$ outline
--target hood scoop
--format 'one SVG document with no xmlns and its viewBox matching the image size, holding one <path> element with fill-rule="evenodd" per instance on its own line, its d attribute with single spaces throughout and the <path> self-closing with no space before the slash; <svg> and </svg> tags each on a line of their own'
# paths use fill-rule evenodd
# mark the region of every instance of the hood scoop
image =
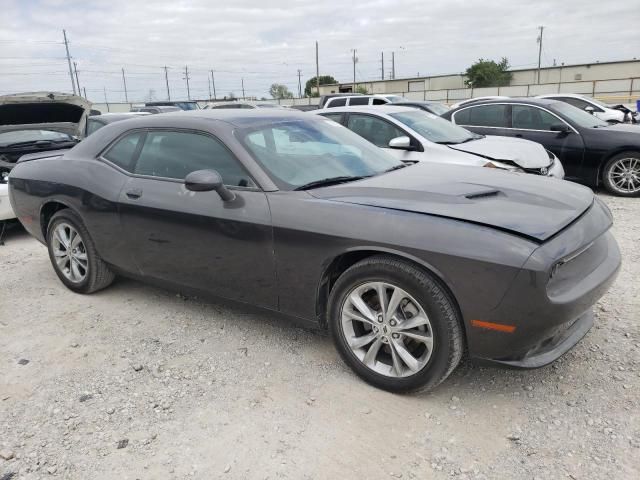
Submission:
<svg viewBox="0 0 640 480">
<path fill-rule="evenodd" d="M 500 192 L 499 190 L 492 189 L 494 190 L 489 190 L 478 192 L 470 193 L 466 195 L 465 194 L 465 198 L 471 200 L 489 197 L 499 196 Z"/>
</svg>

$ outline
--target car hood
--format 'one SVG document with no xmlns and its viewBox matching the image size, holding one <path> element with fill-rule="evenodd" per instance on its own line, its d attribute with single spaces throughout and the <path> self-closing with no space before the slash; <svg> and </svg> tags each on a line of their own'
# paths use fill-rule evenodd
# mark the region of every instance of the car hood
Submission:
<svg viewBox="0 0 640 480">
<path fill-rule="evenodd" d="M 494 160 L 512 162 L 524 169 L 537 169 L 550 166 L 551 159 L 543 146 L 535 142 L 523 139 L 499 136 L 486 136 L 476 140 L 449 146 L 453 149 L 487 157 Z"/>
<path fill-rule="evenodd" d="M 35 92 L 0 96 L 0 132 L 20 130 L 50 130 L 77 136 L 82 132 L 91 109 L 91 103 L 79 96 L 61 93 L 49 92 Z"/>
<path fill-rule="evenodd" d="M 470 168 L 453 165 L 433 164 L 423 162 L 391 172 L 362 180 L 307 191 L 313 196 L 333 201 L 443 217 L 484 225 L 521 236 L 537 242 L 544 242 L 567 226 L 589 209 L 595 197 L 589 188 L 563 181 L 521 173 L 506 172 L 488 168 Z"/>
<path fill-rule="evenodd" d="M 626 136 L 631 135 L 635 136 L 626 138 L 635 138 L 639 144 L 640 142 L 640 129 L 638 125 L 630 124 L 625 124 L 622 123 L 618 124 L 614 124 L 604 127 L 600 127 L 596 129 L 605 132 L 610 132 L 615 133 Z"/>
</svg>

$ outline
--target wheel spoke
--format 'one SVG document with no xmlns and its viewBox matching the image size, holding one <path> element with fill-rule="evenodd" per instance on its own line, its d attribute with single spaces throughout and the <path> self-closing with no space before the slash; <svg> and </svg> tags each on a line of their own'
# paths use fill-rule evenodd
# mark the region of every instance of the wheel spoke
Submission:
<svg viewBox="0 0 640 480">
<path fill-rule="evenodd" d="M 382 340 L 378 337 L 372 344 L 362 360 L 364 364 L 370 367 L 374 366 L 378 353 L 383 344 Z"/>
<path fill-rule="evenodd" d="M 417 372 L 420 368 L 420 364 L 416 358 L 407 350 L 402 341 L 395 340 L 391 340 L 391 342 L 396 351 L 402 360 L 412 372 Z"/>
<path fill-rule="evenodd" d="M 63 248 L 67 249 L 68 245 L 63 237 L 61 233 L 62 228 L 59 228 L 54 231 L 54 237 Z"/>
<path fill-rule="evenodd" d="M 385 315 L 388 320 L 393 317 L 397 311 L 400 303 L 405 296 L 405 293 L 401 289 L 396 287 L 393 291 L 392 295 L 389 301 Z"/>
<path fill-rule="evenodd" d="M 350 295 L 349 299 L 352 305 L 363 315 L 371 321 L 375 321 L 375 317 L 374 314 L 362 298 L 357 292 L 354 292 Z"/>
<path fill-rule="evenodd" d="M 63 251 L 59 249 L 57 249 L 53 251 L 55 257 L 65 257 L 68 255 L 66 251 Z"/>
<path fill-rule="evenodd" d="M 427 317 L 421 315 L 417 315 L 411 318 L 400 322 L 400 324 L 395 328 L 400 331 L 408 330 L 424 325 L 428 325 L 429 321 Z"/>
<path fill-rule="evenodd" d="M 78 262 L 74 259 L 71 259 L 70 263 L 71 269 L 71 275 L 73 280 L 78 280 L 82 278 L 83 276 L 81 272 L 80 271 Z"/>
<path fill-rule="evenodd" d="M 345 317 L 343 320 L 344 323 L 348 322 L 352 320 L 353 320 L 371 325 L 375 325 L 374 321 L 362 316 L 359 313 L 346 309 L 343 311 Z"/>
<path fill-rule="evenodd" d="M 376 333 L 372 331 L 364 335 L 357 337 L 352 337 L 349 341 L 350 346 L 354 349 L 362 348 L 372 342 L 377 337 Z"/>
<path fill-rule="evenodd" d="M 67 255 L 65 254 L 66 255 L 59 256 L 56 258 L 56 262 L 58 266 L 61 270 L 64 270 L 67 266 L 69 259 Z"/>
<path fill-rule="evenodd" d="M 82 242 L 82 240 L 80 236 L 76 231 L 72 231 L 72 236 L 71 240 L 70 245 L 72 249 L 77 248 Z"/>
<path fill-rule="evenodd" d="M 393 343 L 389 343 L 391 354 L 393 365 L 393 369 L 396 375 L 398 376 L 402 376 L 403 372 L 402 362 L 401 361 L 397 351 L 396 350 Z"/>
<path fill-rule="evenodd" d="M 378 283 L 376 286 L 376 289 L 380 306 L 380 310 L 384 315 L 387 311 L 388 299 L 386 289 L 386 285 L 382 283 Z"/>
</svg>

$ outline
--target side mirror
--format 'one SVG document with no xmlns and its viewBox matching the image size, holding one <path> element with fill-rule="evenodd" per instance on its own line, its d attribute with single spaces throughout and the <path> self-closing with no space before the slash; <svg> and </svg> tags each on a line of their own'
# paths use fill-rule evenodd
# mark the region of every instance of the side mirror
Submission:
<svg viewBox="0 0 640 480">
<path fill-rule="evenodd" d="M 389 148 L 393 149 L 412 150 L 411 140 L 408 136 L 402 136 L 391 139 L 388 144 Z"/>
<path fill-rule="evenodd" d="M 589 106 L 584 107 L 584 110 L 589 113 L 593 115 L 595 110 L 593 106 L 587 105 Z"/>
<path fill-rule="evenodd" d="M 235 200 L 235 194 L 226 188 L 220 175 L 216 170 L 199 170 L 189 173 L 185 178 L 185 186 L 187 190 L 198 192 L 211 191 L 215 190 L 224 202 Z"/>
<path fill-rule="evenodd" d="M 559 133 L 562 134 L 567 134 L 571 132 L 570 128 L 565 124 L 561 123 L 557 123 L 559 124 L 554 124 L 550 126 L 550 131 L 554 131 Z"/>
</svg>

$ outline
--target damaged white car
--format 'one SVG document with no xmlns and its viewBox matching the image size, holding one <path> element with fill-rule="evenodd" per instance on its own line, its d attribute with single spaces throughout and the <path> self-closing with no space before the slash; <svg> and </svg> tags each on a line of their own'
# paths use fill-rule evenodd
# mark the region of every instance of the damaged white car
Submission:
<svg viewBox="0 0 640 480">
<path fill-rule="evenodd" d="M 428 112 L 410 107 L 396 106 L 383 107 L 348 107 L 317 110 L 313 112 L 334 120 L 405 162 L 429 161 L 500 169 L 564 179 L 564 169 L 557 157 L 538 143 L 518 138 L 478 135 Z"/>
<path fill-rule="evenodd" d="M 0 223 L 15 218 L 8 196 L 8 176 L 20 157 L 29 154 L 40 154 L 44 152 L 55 151 L 72 148 L 79 142 L 79 137 L 84 130 L 87 117 L 90 113 L 91 103 L 79 96 L 52 92 L 37 92 L 35 93 L 24 93 L 0 96 Z"/>
</svg>

